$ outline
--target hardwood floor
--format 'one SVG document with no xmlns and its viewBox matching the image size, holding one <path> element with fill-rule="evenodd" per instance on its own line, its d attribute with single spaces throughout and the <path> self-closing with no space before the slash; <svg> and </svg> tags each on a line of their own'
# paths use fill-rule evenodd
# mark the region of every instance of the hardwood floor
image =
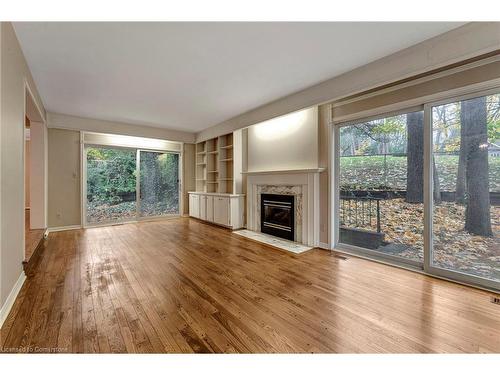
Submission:
<svg viewBox="0 0 500 375">
<path fill-rule="evenodd" d="M 233 234 L 227 230 L 186 218 L 53 233 L 52 232 L 1 331 L 2 351 L 101 352 L 348 352 L 500 352 L 500 306 L 491 303 L 489 293 L 392 267 L 352 257 L 345 260 L 327 251 L 316 249 L 300 255 L 292 255 Z"/>
</svg>

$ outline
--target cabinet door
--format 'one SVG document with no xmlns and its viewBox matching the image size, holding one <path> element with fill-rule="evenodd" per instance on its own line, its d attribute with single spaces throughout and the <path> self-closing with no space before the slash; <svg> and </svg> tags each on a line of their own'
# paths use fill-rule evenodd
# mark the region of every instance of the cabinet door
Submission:
<svg viewBox="0 0 500 375">
<path fill-rule="evenodd" d="M 194 194 L 190 194 L 190 198 L 189 202 L 190 206 L 189 208 L 190 216 L 197 218 L 199 218 L 199 195 Z"/>
<path fill-rule="evenodd" d="M 229 214 L 229 198 L 223 197 L 214 197 L 214 222 L 215 222 L 222 225 L 228 226 L 230 225 Z"/>
<path fill-rule="evenodd" d="M 207 196 L 206 209 L 206 220 L 212 222 L 214 221 L 214 197 L 212 196 Z"/>
<path fill-rule="evenodd" d="M 207 214 L 206 210 L 207 204 L 207 196 L 203 195 L 201 195 L 200 198 L 200 219 L 205 220 L 207 219 Z"/>
<path fill-rule="evenodd" d="M 194 216 L 194 212 L 193 210 L 194 202 L 193 204 L 194 198 L 192 194 L 189 194 L 189 216 Z"/>
</svg>

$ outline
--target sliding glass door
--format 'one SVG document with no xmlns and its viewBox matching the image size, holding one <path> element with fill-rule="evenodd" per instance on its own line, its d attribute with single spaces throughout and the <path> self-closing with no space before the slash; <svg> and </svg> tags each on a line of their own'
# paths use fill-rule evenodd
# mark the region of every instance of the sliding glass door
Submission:
<svg viewBox="0 0 500 375">
<path fill-rule="evenodd" d="M 131 149 L 107 147 L 92 146 L 86 148 L 86 174 L 87 178 L 86 193 L 86 223 L 92 225 L 107 223 L 120 222 L 136 219 L 136 151 Z"/>
<path fill-rule="evenodd" d="M 434 198 L 432 216 L 432 254 L 430 258 L 430 266 L 443 274 L 451 273 L 463 280 L 479 281 L 483 284 L 492 284 L 487 281 L 500 282 L 500 93 L 475 97 L 467 97 L 431 106 L 431 117 L 434 166 L 434 179 L 440 181 L 433 186 Z M 483 282 L 471 278 L 478 278 L 488 280 Z"/>
<path fill-rule="evenodd" d="M 396 258 L 407 263 L 423 263 L 423 180 L 424 176 L 423 169 L 424 158 L 423 149 L 424 136 L 423 111 L 416 111 L 343 125 L 339 130 L 339 213 L 339 243 L 389 258 Z"/>
<path fill-rule="evenodd" d="M 151 151 L 139 151 L 140 169 L 140 193 L 139 208 L 140 216 L 144 217 L 148 217 L 179 214 L 179 154 L 175 153 L 166 153 Z"/>
<path fill-rule="evenodd" d="M 500 88 L 436 102 L 422 104 L 423 110 L 410 110 L 383 116 L 341 124 L 334 127 L 333 175 L 335 239 L 334 246 L 339 249 L 399 264 L 408 264 L 434 275 L 500 290 Z"/>
<path fill-rule="evenodd" d="M 173 152 L 164 152 L 141 150 L 130 148 L 105 146 L 85 145 L 85 160 L 84 171 L 86 178 L 86 183 L 84 188 L 85 218 L 85 225 L 97 225 L 117 223 L 139 220 L 143 218 L 159 217 L 169 215 L 179 215 L 180 211 L 179 167 L 180 163 L 180 154 Z"/>
</svg>

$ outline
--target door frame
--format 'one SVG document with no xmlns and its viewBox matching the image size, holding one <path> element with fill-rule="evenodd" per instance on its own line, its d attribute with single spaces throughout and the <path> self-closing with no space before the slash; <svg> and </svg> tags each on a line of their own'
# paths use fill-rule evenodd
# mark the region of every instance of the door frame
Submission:
<svg viewBox="0 0 500 375">
<path fill-rule="evenodd" d="M 463 87 L 411 101 L 392 105 L 389 112 L 382 109 L 374 109 L 369 116 L 353 116 L 346 121 L 335 121 L 330 111 L 329 138 L 329 167 L 331 171 L 329 181 L 329 207 L 330 227 L 329 244 L 330 250 L 343 252 L 352 255 L 416 271 L 431 276 L 483 289 L 496 291 L 500 290 L 500 283 L 492 280 L 455 271 L 439 268 L 432 265 L 432 254 L 433 186 L 431 182 L 433 177 L 432 164 L 432 133 L 431 112 L 432 106 L 483 96 L 500 93 L 500 79 L 490 81 Z M 423 234 L 424 244 L 424 262 L 418 262 L 354 246 L 339 243 L 339 204 L 340 200 L 339 185 L 340 160 L 339 143 L 340 127 L 366 120 L 379 118 L 415 110 L 419 105 L 424 112 L 424 230 Z"/>
<path fill-rule="evenodd" d="M 42 174 L 43 178 L 43 211 L 40 215 L 43 228 L 37 228 L 46 231 L 48 226 L 48 137 L 47 122 L 42 109 L 39 104 L 27 79 L 24 79 L 23 88 L 23 115 L 21 123 L 22 127 L 22 169 L 23 179 L 22 216 L 23 218 L 21 248 L 23 262 L 26 258 L 26 227 L 25 223 L 26 207 L 26 190 L 27 186 L 26 175 L 26 138 L 25 127 L 27 118 L 32 122 L 41 124 L 43 137 L 43 170 Z M 31 216 L 32 212 L 30 206 L 30 219 L 29 228 L 31 231 Z M 28 96 L 32 105 L 28 107 Z M 30 189 L 33 182 L 30 175 Z M 32 199 L 30 190 L 30 200 Z M 31 113 L 27 112 L 31 109 Z"/>
<path fill-rule="evenodd" d="M 339 250 L 353 255 L 357 255 L 376 260 L 381 260 L 389 264 L 417 270 L 424 270 L 423 261 L 416 260 L 383 253 L 378 251 L 348 244 L 344 244 L 340 242 L 340 219 L 338 214 L 340 209 L 340 193 L 339 189 L 340 185 L 340 130 L 344 127 L 359 123 L 365 121 L 370 121 L 398 115 L 424 110 L 423 104 L 418 106 L 403 107 L 396 111 L 384 112 L 374 115 L 344 122 L 340 122 L 332 125 L 332 142 L 333 146 L 332 153 L 333 160 L 332 187 L 331 197 L 333 204 L 332 220 L 333 238 L 332 249 Z M 425 186 L 425 175 L 424 177 L 424 188 Z M 425 225 L 425 218 L 423 218 L 424 222 Z"/>
<path fill-rule="evenodd" d="M 427 273 L 449 279 L 456 280 L 463 283 L 477 285 L 491 289 L 500 290 L 500 282 L 485 278 L 450 269 L 441 268 L 433 265 L 433 214 L 434 210 L 433 193 L 433 170 L 432 166 L 433 148 L 432 107 L 457 102 L 464 100 L 496 94 L 500 94 L 500 86 L 485 90 L 473 92 L 467 94 L 452 96 L 431 102 L 425 103 L 424 108 L 424 271 Z"/>
<path fill-rule="evenodd" d="M 136 156 L 136 169 L 137 173 L 136 184 L 136 203 L 137 221 L 146 221 L 165 218 L 178 217 L 182 215 L 183 210 L 182 201 L 182 186 L 181 181 L 182 169 L 182 165 L 181 161 L 182 157 L 182 152 L 170 151 L 154 150 L 142 148 L 138 148 Z M 140 213 L 140 151 L 145 152 L 152 152 L 164 154 L 177 154 L 178 156 L 178 214 L 170 214 L 150 216 L 141 216 Z"/>
<path fill-rule="evenodd" d="M 142 221 L 154 221 L 176 217 L 180 217 L 183 209 L 182 194 L 182 167 L 183 151 L 158 150 L 143 148 L 138 148 L 122 146 L 105 145 L 89 143 L 84 143 L 82 137 L 82 131 L 81 133 L 81 190 L 82 194 L 81 199 L 81 218 L 83 228 L 90 228 L 135 223 Z M 128 150 L 136 152 L 136 196 L 135 213 L 134 218 L 122 219 L 97 223 L 88 224 L 87 219 L 87 147 L 107 148 L 111 148 Z M 179 214 L 171 214 L 141 217 L 140 214 L 140 151 L 163 153 L 173 153 L 179 155 L 178 164 L 178 171 L 179 175 L 178 182 Z"/>
</svg>

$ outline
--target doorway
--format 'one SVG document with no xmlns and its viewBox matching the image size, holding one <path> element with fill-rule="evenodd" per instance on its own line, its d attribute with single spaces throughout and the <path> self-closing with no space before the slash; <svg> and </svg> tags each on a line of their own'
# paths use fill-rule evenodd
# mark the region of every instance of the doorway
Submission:
<svg viewBox="0 0 500 375">
<path fill-rule="evenodd" d="M 500 106 L 500 87 L 426 103 L 420 106 L 337 124 L 333 128 L 332 177 L 333 226 L 334 239 L 332 248 L 407 267 L 418 269 L 430 274 L 500 291 L 500 148 L 499 144 Z"/>
<path fill-rule="evenodd" d="M 47 191 L 47 134 L 46 127 L 41 112 L 38 108 L 27 84 L 25 87 L 25 112 L 23 128 L 24 158 L 24 231 L 24 263 L 29 262 L 36 250 L 42 242 L 47 227 L 46 223 Z"/>
<path fill-rule="evenodd" d="M 145 219 L 160 218 L 180 215 L 180 153 L 168 151 L 148 150 L 115 146 L 87 144 L 84 148 L 84 174 L 85 178 L 84 195 L 84 219 L 85 226 L 92 226 L 105 225 L 129 222 Z"/>
</svg>

